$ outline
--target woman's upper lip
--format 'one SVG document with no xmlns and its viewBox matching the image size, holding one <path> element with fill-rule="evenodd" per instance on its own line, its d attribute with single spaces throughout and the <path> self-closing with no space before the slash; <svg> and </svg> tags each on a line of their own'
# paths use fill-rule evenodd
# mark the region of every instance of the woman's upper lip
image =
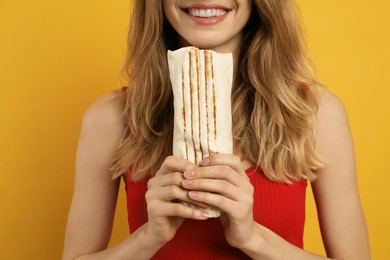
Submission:
<svg viewBox="0 0 390 260">
<path fill-rule="evenodd" d="M 220 9 L 230 11 L 231 9 L 225 6 L 218 4 L 193 4 L 195 5 L 187 6 L 181 9 L 187 10 L 190 9 Z"/>
</svg>

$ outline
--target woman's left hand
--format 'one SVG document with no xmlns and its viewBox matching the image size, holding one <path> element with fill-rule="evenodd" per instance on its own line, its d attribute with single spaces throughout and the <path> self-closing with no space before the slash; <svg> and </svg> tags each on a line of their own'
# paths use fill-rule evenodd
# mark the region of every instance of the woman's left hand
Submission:
<svg viewBox="0 0 390 260">
<path fill-rule="evenodd" d="M 201 164 L 202 167 L 198 167 L 193 170 L 184 172 L 185 180 L 181 183 L 185 189 L 190 190 L 188 194 L 191 199 L 196 202 L 200 202 L 220 209 L 223 212 L 220 218 L 225 230 L 225 235 L 228 243 L 233 246 L 238 248 L 243 245 L 254 235 L 255 223 L 253 216 L 253 193 L 254 189 L 245 171 L 242 166 L 240 158 L 234 155 L 218 154 L 204 159 Z"/>
</svg>

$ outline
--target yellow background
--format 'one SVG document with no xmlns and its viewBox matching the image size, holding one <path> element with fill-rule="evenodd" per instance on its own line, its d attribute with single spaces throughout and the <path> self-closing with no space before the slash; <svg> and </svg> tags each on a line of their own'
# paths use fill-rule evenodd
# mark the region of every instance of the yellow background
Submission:
<svg viewBox="0 0 390 260">
<path fill-rule="evenodd" d="M 81 118 L 88 105 L 99 96 L 121 85 L 120 68 L 124 57 L 129 4 L 127 0 L 113 1 L 109 0 L 93 1 L 70 0 L 66 1 L 38 0 L 34 1 L 4 0 L 0 2 L 0 199 L 0 259 L 59 259 L 61 255 L 65 225 L 73 189 L 74 161 Z M 299 0 L 311 53 L 317 66 L 319 75 L 323 83 L 343 100 L 348 110 L 356 147 L 359 186 L 368 224 L 373 259 L 390 259 L 387 243 L 390 232 L 388 221 L 390 217 L 389 201 L 390 189 L 388 170 L 390 141 L 389 103 L 390 95 L 390 31 L 388 17 L 390 2 L 386 0 L 365 1 L 361 0 L 331 0 L 323 1 Z M 323 254 L 323 250 L 315 216 L 315 210 L 311 194 L 308 189 L 307 224 L 305 234 L 306 249 Z M 122 186 L 112 243 L 116 243 L 128 235 L 124 195 Z"/>
</svg>

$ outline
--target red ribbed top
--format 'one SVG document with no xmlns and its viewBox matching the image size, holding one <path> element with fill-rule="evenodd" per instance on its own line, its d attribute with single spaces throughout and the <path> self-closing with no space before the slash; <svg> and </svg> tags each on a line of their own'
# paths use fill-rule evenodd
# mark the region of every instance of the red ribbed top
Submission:
<svg viewBox="0 0 390 260">
<path fill-rule="evenodd" d="M 304 181 L 287 184 L 279 182 L 273 182 L 266 178 L 263 173 L 259 171 L 255 171 L 255 166 L 246 171 L 254 188 L 254 203 L 253 207 L 254 215 L 254 219 L 259 223 L 270 229 L 291 243 L 303 249 L 303 236 L 305 217 L 305 196 L 307 183 Z M 229 259 L 251 259 L 239 250 L 230 246 L 226 241 L 224 235 L 224 231 L 219 219 L 210 219 L 202 221 L 186 219 L 172 240 L 163 246 L 152 259 L 200 259 L 204 260 Z M 127 173 L 126 181 L 128 217 L 129 227 L 132 232 L 147 222 L 147 216 L 145 196 L 147 188 L 147 180 L 143 180 L 138 182 L 133 182 Z"/>
</svg>

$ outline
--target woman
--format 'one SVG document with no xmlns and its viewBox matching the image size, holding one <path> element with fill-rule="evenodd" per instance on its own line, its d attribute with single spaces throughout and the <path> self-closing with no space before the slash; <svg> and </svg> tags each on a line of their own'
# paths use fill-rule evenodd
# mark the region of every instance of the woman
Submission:
<svg viewBox="0 0 390 260">
<path fill-rule="evenodd" d="M 292 0 L 229 0 L 207 1 L 185 0 L 134 0 L 129 35 L 129 50 L 126 67 L 129 77 L 129 86 L 122 91 L 114 91 L 95 102 L 86 113 L 83 123 L 78 151 L 75 192 L 69 216 L 63 259 L 228 259 L 312 259 L 323 258 L 303 250 L 304 199 L 307 179 L 312 182 L 324 243 L 328 257 L 342 259 L 370 259 L 367 232 L 357 189 L 353 146 L 345 110 L 337 97 L 320 87 L 313 75 Z M 222 52 L 232 52 L 234 63 L 234 83 L 232 97 L 233 130 L 235 155 L 214 155 L 204 159 L 199 167 L 183 159 L 172 156 L 173 104 L 165 51 L 190 45 Z M 119 183 L 121 175 L 125 176 L 126 183 L 131 234 L 125 241 L 106 250 L 111 231 Z M 219 219 L 209 219 L 206 211 L 188 207 L 176 201 L 186 201 L 220 208 L 223 213 Z"/>
</svg>

